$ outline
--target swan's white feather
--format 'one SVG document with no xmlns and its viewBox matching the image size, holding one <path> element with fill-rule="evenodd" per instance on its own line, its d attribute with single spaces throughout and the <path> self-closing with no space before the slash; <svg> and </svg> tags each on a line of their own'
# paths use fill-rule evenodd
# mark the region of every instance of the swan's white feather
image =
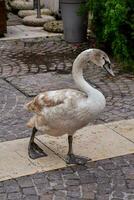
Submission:
<svg viewBox="0 0 134 200">
<path fill-rule="evenodd" d="M 98 112 L 102 111 L 105 105 L 105 102 L 103 95 L 99 92 L 100 98 L 96 99 L 95 96 L 93 101 L 84 94 L 83 92 L 71 89 L 66 89 L 62 90 L 50 91 L 42 93 L 35 97 L 32 101 L 27 104 L 27 109 L 36 113 L 35 117 L 30 120 L 29 124 L 30 128 L 35 126 L 36 128 L 44 133 L 55 136 L 59 136 L 65 134 L 74 134 L 76 130 L 80 129 L 86 125 L 95 118 L 98 113 Z M 104 102 L 103 104 L 102 102 L 103 100 Z M 101 101 L 100 100 L 101 97 Z"/>
</svg>

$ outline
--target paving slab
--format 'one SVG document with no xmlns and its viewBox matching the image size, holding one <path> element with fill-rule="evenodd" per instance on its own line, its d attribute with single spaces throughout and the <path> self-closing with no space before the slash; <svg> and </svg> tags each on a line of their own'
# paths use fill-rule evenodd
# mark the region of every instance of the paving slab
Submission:
<svg viewBox="0 0 134 200">
<path fill-rule="evenodd" d="M 63 34 L 55 33 L 50 33 L 46 31 L 43 30 L 43 27 L 32 27 L 21 25 L 17 25 L 15 26 L 7 26 L 7 34 L 6 32 L 5 37 L 1 38 L 0 37 L 1 42 L 3 40 L 12 40 L 26 38 L 32 38 L 45 37 L 58 36 Z"/>
<path fill-rule="evenodd" d="M 48 155 L 47 157 L 42 158 L 35 160 L 31 160 L 28 156 L 28 151 L 27 151 L 29 139 L 18 139 L 20 140 L 16 140 L 5 142 L 0 143 L 0 147 L 1 151 L 0 156 L 0 181 L 23 176 L 32 174 L 43 171 L 46 171 L 63 167 L 65 167 L 65 164 L 63 160 L 61 159 L 50 150 L 42 144 L 39 144 Z"/>
<path fill-rule="evenodd" d="M 128 120 L 126 124 L 126 120 L 124 120 L 117 122 L 112 123 L 108 123 L 106 126 L 117 132 L 121 135 L 125 137 L 134 142 L 134 119 L 130 119 L 132 120 Z"/>
<path fill-rule="evenodd" d="M 37 136 L 36 141 L 39 145 L 49 156 L 39 159 L 33 160 L 28 157 L 28 153 L 27 149 L 29 140 L 29 138 L 25 139 L 21 139 L 0 143 L 1 154 L 0 155 L 0 181 L 23 176 L 36 173 L 37 172 L 41 172 L 48 171 L 61 168 L 66 167 L 65 159 L 67 152 L 68 148 L 67 141 L 67 136 L 59 137 L 57 138 L 46 135 Z M 134 143 L 123 137 L 116 132 L 109 128 L 104 125 L 98 125 L 94 126 L 88 126 L 78 131 L 74 137 L 74 153 L 82 156 L 86 156 L 92 159 L 92 161 L 100 160 L 128 154 L 134 153 Z M 127 124 L 127 120 L 125 123 Z"/>
<path fill-rule="evenodd" d="M 94 126 L 88 126 L 78 131 L 77 132 L 74 136 L 74 153 L 83 156 L 85 156 L 92 159 L 92 161 L 114 157 L 131 153 L 134 153 L 134 143 L 123 137 L 113 130 L 109 128 L 104 125 L 98 125 Z M 66 135 L 61 137 L 56 138 L 49 136 L 42 136 L 38 139 L 43 143 L 44 143 L 51 149 L 61 157 L 62 157 L 64 160 L 68 150 L 67 136 Z M 129 124 L 129 120 L 125 120 L 126 126 L 129 126 L 126 124 Z M 128 131 L 129 133 L 129 128 Z"/>
</svg>

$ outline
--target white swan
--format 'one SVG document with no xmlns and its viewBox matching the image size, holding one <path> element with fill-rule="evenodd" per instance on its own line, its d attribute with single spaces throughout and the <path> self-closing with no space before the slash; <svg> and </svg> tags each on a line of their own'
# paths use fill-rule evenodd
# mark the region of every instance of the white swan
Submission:
<svg viewBox="0 0 134 200">
<path fill-rule="evenodd" d="M 84 164 L 86 163 L 88 159 L 74 155 L 72 149 L 72 144 L 73 134 L 79 129 L 85 126 L 91 121 L 97 117 L 100 112 L 104 109 L 106 103 L 104 95 L 101 92 L 94 88 L 85 81 L 83 77 L 83 68 L 89 64 L 93 63 L 105 70 L 114 77 L 114 74 L 111 68 L 111 64 L 109 59 L 107 55 L 102 51 L 98 49 L 88 49 L 79 54 L 75 60 L 73 64 L 72 74 L 75 82 L 80 91 L 72 89 L 65 89 L 53 91 L 49 91 L 41 93 L 28 103 L 26 105 L 27 110 L 35 113 L 28 123 L 28 126 L 33 129 L 29 144 L 29 156 L 34 159 L 42 156 L 47 155 L 37 145 L 34 141 L 35 134 L 37 130 L 50 135 L 55 136 L 60 136 L 64 134 L 68 134 L 69 150 L 67 156 L 67 163 L 71 163 Z"/>
</svg>

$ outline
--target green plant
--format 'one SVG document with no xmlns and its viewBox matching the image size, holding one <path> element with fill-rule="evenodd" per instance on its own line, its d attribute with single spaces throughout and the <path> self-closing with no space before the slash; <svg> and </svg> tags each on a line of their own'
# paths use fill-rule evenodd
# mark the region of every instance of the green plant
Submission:
<svg viewBox="0 0 134 200">
<path fill-rule="evenodd" d="M 133 59 L 134 55 L 134 51 L 133 47 L 134 43 L 134 1 L 132 0 L 87 0 L 87 4 L 85 9 L 87 9 L 91 11 L 93 15 L 92 25 L 92 29 L 96 35 L 98 47 L 99 46 L 103 45 L 102 44 L 110 50 L 113 55 L 118 61 L 123 63 L 125 67 L 125 69 L 130 69 L 128 70 L 134 71 L 134 63 Z M 129 66 L 131 67 L 126 67 Z"/>
</svg>

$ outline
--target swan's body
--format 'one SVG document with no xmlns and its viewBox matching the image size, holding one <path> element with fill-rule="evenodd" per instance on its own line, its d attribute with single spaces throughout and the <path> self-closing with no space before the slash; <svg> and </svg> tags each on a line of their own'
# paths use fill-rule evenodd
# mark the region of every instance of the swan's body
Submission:
<svg viewBox="0 0 134 200">
<path fill-rule="evenodd" d="M 99 91 L 91 86 L 84 80 L 82 72 L 83 72 L 83 67 L 87 66 L 87 62 L 92 62 L 96 64 L 105 65 L 104 60 L 99 57 L 103 54 L 103 59 L 105 55 L 105 57 L 107 62 L 110 62 L 106 54 L 100 50 L 94 49 L 90 49 L 83 52 L 78 56 L 74 62 L 72 72 L 74 80 L 77 86 L 80 90 L 69 89 L 65 89 L 41 93 L 37 96 L 32 101 L 27 104 L 27 110 L 32 111 L 36 114 L 28 123 L 29 127 L 34 128 L 34 127 L 44 133 L 54 136 L 60 136 L 64 134 L 67 134 L 71 136 L 79 129 L 85 126 L 94 119 L 97 117 L 100 112 L 104 109 L 106 101 L 104 95 Z"/>
<path fill-rule="evenodd" d="M 75 131 L 85 126 L 91 121 L 104 109 L 105 105 L 105 99 L 103 95 L 98 91 L 94 89 L 94 93 L 90 96 L 88 97 L 83 93 L 79 91 L 71 89 L 62 89 L 64 90 L 51 91 L 43 93 L 36 97 L 36 105 L 39 104 L 38 108 L 39 108 L 38 114 L 33 117 L 35 118 L 32 118 L 32 126 L 30 127 L 35 127 L 42 132 L 53 136 L 60 136 L 64 134 L 68 134 L 71 135 L 75 133 Z"/>
</svg>

